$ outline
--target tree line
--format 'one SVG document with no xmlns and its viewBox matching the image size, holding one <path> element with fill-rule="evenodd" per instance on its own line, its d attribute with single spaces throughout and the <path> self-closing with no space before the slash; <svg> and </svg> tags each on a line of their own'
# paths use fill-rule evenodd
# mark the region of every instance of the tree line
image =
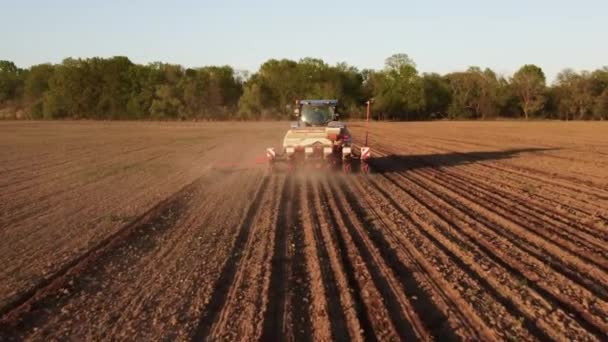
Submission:
<svg viewBox="0 0 608 342">
<path fill-rule="evenodd" d="M 75 59 L 67 58 L 59 64 L 40 64 L 23 69 L 8 61 L 0 61 L 0 117 L 36 119 L 75 119 L 238 120 L 283 119 L 291 117 L 293 100 L 303 98 L 336 98 L 341 100 L 343 116 L 358 118 L 365 116 L 365 102 L 372 98 L 372 112 L 375 119 L 386 120 L 472 119 L 507 118 L 543 118 L 569 120 L 608 120 L 608 66 L 589 72 L 566 69 L 559 73 L 554 84 L 548 85 L 541 67 L 526 64 L 510 77 L 498 75 L 489 68 L 470 67 L 466 70 L 442 75 L 435 73 L 419 73 L 415 63 L 405 53 L 388 57 L 382 70 L 358 69 L 345 63 L 330 65 L 320 59 L 305 58 L 298 61 L 270 59 L 254 74 L 236 70 L 229 66 L 210 66 L 198 68 L 185 68 L 179 65 L 162 63 L 137 64 L 124 57 Z"/>
</svg>

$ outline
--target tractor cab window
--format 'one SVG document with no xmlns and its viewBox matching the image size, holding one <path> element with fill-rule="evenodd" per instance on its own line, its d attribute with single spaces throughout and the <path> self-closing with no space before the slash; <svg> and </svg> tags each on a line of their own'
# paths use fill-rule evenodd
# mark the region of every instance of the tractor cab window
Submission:
<svg viewBox="0 0 608 342">
<path fill-rule="evenodd" d="M 335 108 L 332 106 L 320 106 L 306 105 L 306 104 L 302 106 L 301 113 L 301 120 L 307 124 L 313 126 L 320 126 L 325 125 L 334 119 Z"/>
</svg>

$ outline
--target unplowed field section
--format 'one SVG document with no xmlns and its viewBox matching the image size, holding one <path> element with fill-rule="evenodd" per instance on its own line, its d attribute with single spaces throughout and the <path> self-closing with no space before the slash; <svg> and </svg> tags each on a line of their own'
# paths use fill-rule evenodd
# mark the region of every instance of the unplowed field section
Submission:
<svg viewBox="0 0 608 342">
<path fill-rule="evenodd" d="M 278 146 L 287 123 L 182 123 L 0 122 L 0 340 L 464 340 L 557 340 L 608 341 L 608 126 L 604 123 L 505 122 L 372 123 L 369 139 L 373 152 L 372 175 L 308 172 L 267 174 L 263 161 L 265 146 Z M 351 125 L 357 143 L 364 141 L 364 124 Z"/>
</svg>

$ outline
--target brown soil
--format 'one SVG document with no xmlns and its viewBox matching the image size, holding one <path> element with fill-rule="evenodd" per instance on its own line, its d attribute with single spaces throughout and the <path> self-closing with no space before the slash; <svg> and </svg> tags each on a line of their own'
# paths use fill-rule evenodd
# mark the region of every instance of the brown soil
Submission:
<svg viewBox="0 0 608 342">
<path fill-rule="evenodd" d="M 370 131 L 372 175 L 310 172 L 267 174 L 264 163 L 264 148 L 279 143 L 287 123 L 1 122 L 0 133 L 0 340 L 545 340 L 608 340 L 608 126 L 603 123 L 514 122 L 373 123 Z M 351 125 L 357 143 L 362 141 L 366 126 L 357 123 Z"/>
</svg>

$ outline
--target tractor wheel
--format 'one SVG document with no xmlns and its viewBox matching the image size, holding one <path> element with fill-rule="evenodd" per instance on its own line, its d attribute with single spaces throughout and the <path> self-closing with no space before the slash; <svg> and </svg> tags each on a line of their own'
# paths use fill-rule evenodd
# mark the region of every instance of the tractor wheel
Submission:
<svg viewBox="0 0 608 342">
<path fill-rule="evenodd" d="M 339 169 L 340 165 L 340 159 L 336 157 L 336 156 L 332 154 L 326 158 L 326 167 L 328 171 L 334 171 Z"/>
<path fill-rule="evenodd" d="M 342 166 L 342 168 L 343 172 L 347 174 L 351 173 L 352 169 L 352 166 L 350 162 L 343 161 Z"/>
<path fill-rule="evenodd" d="M 362 162 L 360 168 L 362 173 L 370 173 L 370 167 L 368 163 L 366 162 Z"/>
<path fill-rule="evenodd" d="M 295 161 L 289 161 L 287 164 L 287 172 L 290 174 L 295 173 L 296 168 L 296 164 Z"/>
</svg>

